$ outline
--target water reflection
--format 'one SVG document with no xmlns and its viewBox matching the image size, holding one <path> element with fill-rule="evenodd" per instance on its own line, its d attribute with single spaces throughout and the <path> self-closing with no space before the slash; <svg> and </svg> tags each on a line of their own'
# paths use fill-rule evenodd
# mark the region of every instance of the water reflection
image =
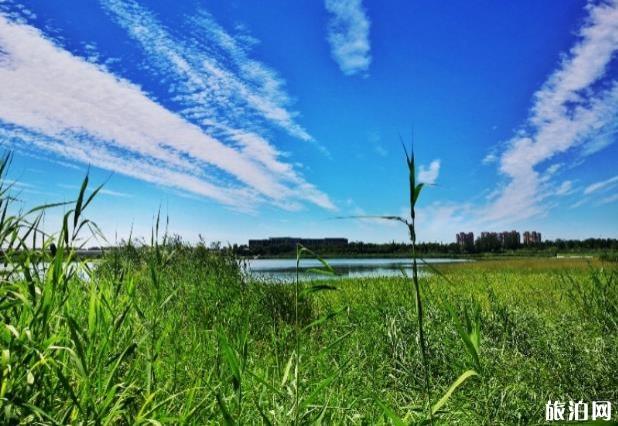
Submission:
<svg viewBox="0 0 618 426">
<path fill-rule="evenodd" d="M 402 276 L 402 268 L 407 274 L 411 273 L 412 263 L 410 259 L 381 258 L 377 259 L 335 258 L 327 260 L 336 272 L 338 278 L 380 277 L 397 276 Z M 288 282 L 296 279 L 296 259 L 252 259 L 247 261 L 248 270 L 252 277 L 262 280 Z M 300 280 L 324 279 L 332 277 L 306 272 L 310 269 L 322 267 L 321 263 L 314 259 L 302 259 L 300 265 Z M 426 263 L 433 264 L 463 262 L 467 259 L 426 259 Z M 420 273 L 426 273 L 423 263 L 419 261 Z"/>
</svg>

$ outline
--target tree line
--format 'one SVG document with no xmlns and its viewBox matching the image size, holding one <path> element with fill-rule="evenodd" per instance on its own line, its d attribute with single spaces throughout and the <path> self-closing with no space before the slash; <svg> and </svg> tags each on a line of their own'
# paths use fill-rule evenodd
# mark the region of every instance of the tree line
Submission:
<svg viewBox="0 0 618 426">
<path fill-rule="evenodd" d="M 554 255 L 560 252 L 582 253 L 587 252 L 611 252 L 618 251 L 618 239 L 604 238 L 589 238 L 584 240 L 562 239 L 551 240 L 530 244 L 510 244 L 506 247 L 498 241 L 492 241 L 485 239 L 477 239 L 474 245 L 463 246 L 456 243 L 426 242 L 417 243 L 416 251 L 421 255 L 444 255 L 448 256 L 494 254 L 539 254 Z M 313 250 L 322 255 L 341 256 L 409 256 L 411 249 L 411 244 L 398 242 L 380 243 L 370 243 L 357 241 L 348 243 L 346 247 L 337 248 L 327 247 L 318 247 Z M 240 245 L 234 244 L 231 248 L 237 255 L 246 256 L 275 257 L 292 255 L 296 252 L 294 247 L 286 246 L 273 246 L 250 249 L 248 245 Z"/>
</svg>

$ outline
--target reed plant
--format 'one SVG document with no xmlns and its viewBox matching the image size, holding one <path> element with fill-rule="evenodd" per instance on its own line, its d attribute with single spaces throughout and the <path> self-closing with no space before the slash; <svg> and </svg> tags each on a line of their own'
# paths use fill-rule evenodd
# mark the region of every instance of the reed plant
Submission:
<svg viewBox="0 0 618 426">
<path fill-rule="evenodd" d="M 430 362 L 428 350 L 424 323 L 425 319 L 422 293 L 419 283 L 418 264 L 421 260 L 427 267 L 432 268 L 430 264 L 418 258 L 416 248 L 417 241 L 416 236 L 416 207 L 422 191 L 426 184 L 417 180 L 415 158 L 413 148 L 408 152 L 402 140 L 402 145 L 405 156 L 408 175 L 409 205 L 409 217 L 381 215 L 383 216 L 354 216 L 340 217 L 341 219 L 354 218 L 370 218 L 400 222 L 406 226 L 411 244 L 412 275 L 411 280 L 413 287 L 417 325 L 419 351 L 423 367 L 424 391 L 426 402 L 426 422 L 433 424 L 434 417 L 449 399 L 455 390 L 471 377 L 479 375 L 480 367 L 480 317 L 476 314 L 474 323 L 470 322 L 470 317 L 465 313 L 465 326 L 461 324 L 457 317 L 453 312 L 452 317 L 458 333 L 465 345 L 466 350 L 471 354 L 476 370 L 472 369 L 467 370 L 456 379 L 444 394 L 436 403 L 432 405 L 432 399 Z M 395 415 L 394 411 L 382 404 L 386 415 L 397 423 L 404 422 Z M 444 277 L 435 267 L 434 271 Z M 402 273 L 406 275 L 405 271 L 401 269 Z"/>
</svg>

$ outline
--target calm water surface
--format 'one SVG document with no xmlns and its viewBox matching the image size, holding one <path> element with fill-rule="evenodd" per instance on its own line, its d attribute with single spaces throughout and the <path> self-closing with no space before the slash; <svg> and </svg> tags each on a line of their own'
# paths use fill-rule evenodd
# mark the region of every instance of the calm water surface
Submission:
<svg viewBox="0 0 618 426">
<path fill-rule="evenodd" d="M 412 263 L 410 259 L 392 258 L 373 258 L 369 259 L 359 258 L 333 258 L 327 260 L 340 278 L 401 276 L 401 269 L 411 274 Z M 247 263 L 249 273 L 255 278 L 280 281 L 293 281 L 296 276 L 296 259 L 249 259 Z M 302 259 L 300 266 L 300 279 L 309 279 L 330 278 L 306 271 L 309 269 L 322 267 L 321 263 L 314 259 Z M 453 263 L 466 262 L 466 259 L 451 259 L 434 258 L 424 260 L 430 264 Z M 423 262 L 419 261 L 419 266 L 422 274 L 424 267 Z"/>
</svg>

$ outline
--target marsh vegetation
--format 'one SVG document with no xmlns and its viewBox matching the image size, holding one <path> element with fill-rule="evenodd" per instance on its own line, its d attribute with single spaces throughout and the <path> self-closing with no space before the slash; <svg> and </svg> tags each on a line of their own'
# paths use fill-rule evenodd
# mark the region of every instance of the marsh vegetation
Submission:
<svg viewBox="0 0 618 426">
<path fill-rule="evenodd" d="M 292 424 L 484 424 L 488 425 L 543 423 L 545 403 L 550 399 L 617 400 L 618 342 L 618 292 L 615 263 L 581 259 L 517 259 L 434 266 L 431 273 L 423 276 L 305 281 L 282 285 L 250 280 L 230 251 L 189 245 L 167 237 L 163 220 L 154 222 L 150 244 L 129 243 L 108 251 L 93 270 L 86 262 L 74 261 L 74 250 L 99 229 L 85 218 L 97 191 L 86 197 L 87 178 L 54 234 L 43 233 L 38 224 L 49 205 L 26 213 L 15 212 L 9 187 L 0 188 L 0 241 L 5 265 L 0 282 L 0 375 L 0 415 L 5 424 Z M 297 264 L 314 254 L 299 246 Z M 333 273 L 327 262 L 320 262 L 319 275 Z"/>
</svg>

